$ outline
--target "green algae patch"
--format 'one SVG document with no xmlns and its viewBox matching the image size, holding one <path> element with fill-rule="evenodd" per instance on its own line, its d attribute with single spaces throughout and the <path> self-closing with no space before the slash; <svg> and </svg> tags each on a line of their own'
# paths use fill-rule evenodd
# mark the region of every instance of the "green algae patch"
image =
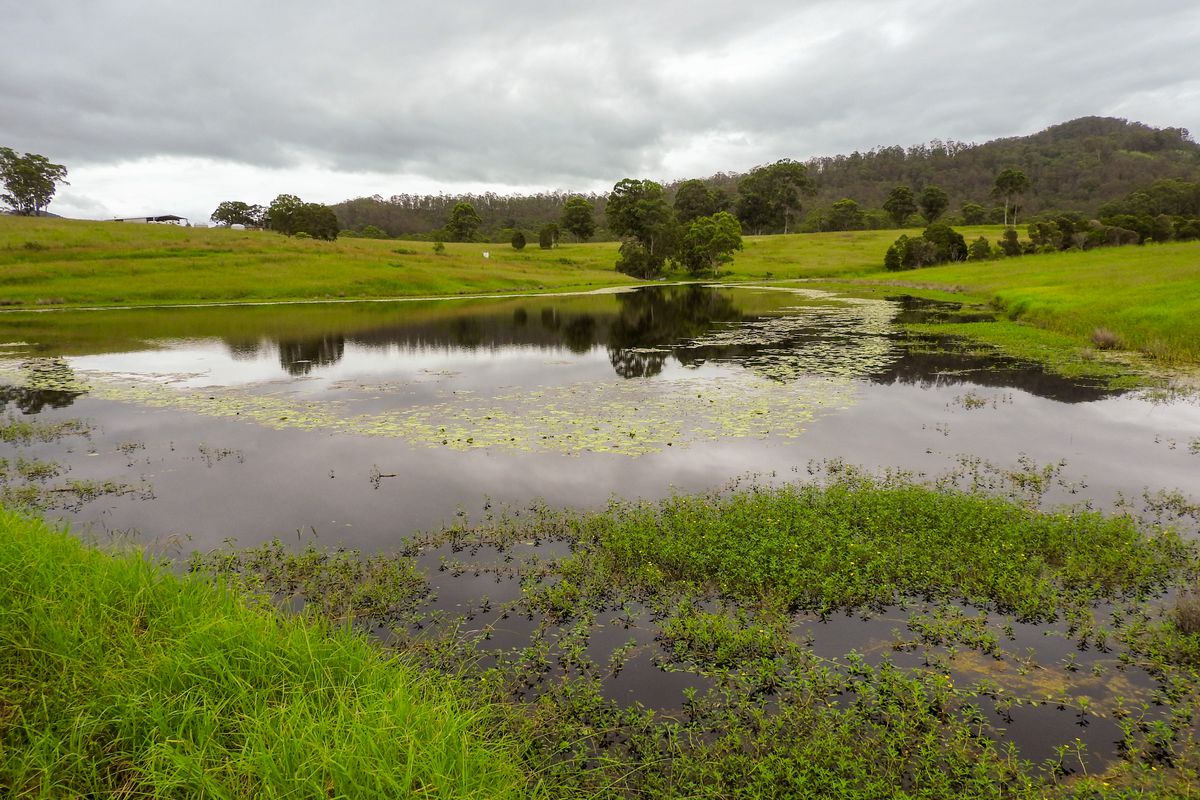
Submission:
<svg viewBox="0 0 1200 800">
<path fill-rule="evenodd" d="M 352 401 L 335 399 L 303 400 L 287 395 L 258 393 L 245 389 L 183 389 L 152 380 L 119 379 L 112 375 L 84 374 L 71 385 L 95 398 L 243 420 L 278 429 L 294 429 L 403 439 L 415 445 L 466 450 L 484 448 L 565 453 L 604 452 L 636 456 L 706 440 L 776 436 L 788 438 L 802 435 L 805 424 L 824 411 L 849 407 L 856 399 L 853 384 L 845 378 L 819 376 L 785 384 L 755 375 L 735 382 L 705 378 L 656 381 L 586 382 L 514 392 L 485 398 L 462 392 L 440 402 L 373 413 L 354 413 Z M 0 367 L 0 379 L 22 383 L 21 369 L 10 364 Z"/>
</svg>

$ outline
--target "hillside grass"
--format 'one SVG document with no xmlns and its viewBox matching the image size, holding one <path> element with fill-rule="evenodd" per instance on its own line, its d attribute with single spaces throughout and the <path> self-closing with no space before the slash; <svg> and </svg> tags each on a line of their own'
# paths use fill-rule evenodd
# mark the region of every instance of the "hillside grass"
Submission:
<svg viewBox="0 0 1200 800">
<path fill-rule="evenodd" d="M 487 735 L 488 708 L 468 700 L 452 678 L 432 677 L 409 662 L 388 656 L 352 631 L 304 617 L 285 617 L 203 580 L 176 576 L 134 554 L 114 556 L 86 546 L 68 534 L 8 511 L 0 511 L 0 795 L 16 798 L 87 797 L 506 797 L 529 796 L 511 741 Z"/>
<path fill-rule="evenodd" d="M 98 306 L 402 297 L 586 289 L 634 282 L 613 270 L 615 244 L 599 244 L 542 251 L 535 247 L 518 253 L 508 246 L 447 243 L 444 255 L 435 254 L 429 242 L 344 238 L 334 242 L 289 238 L 270 232 L 117 223 L 0 217 L 0 304 L 38 307 L 50 305 Z"/>
<path fill-rule="evenodd" d="M 518 253 L 507 244 L 447 243 L 444 254 L 435 254 L 429 242 L 343 238 L 335 242 L 288 238 L 269 232 L 0 216 L 0 305 L 16 307 L 156 305 L 160 304 L 380 298 L 574 290 L 635 284 L 635 280 L 616 271 L 617 242 L 565 243 L 549 251 L 531 245 Z M 746 237 L 744 250 L 723 271 L 724 280 L 751 280 L 858 275 L 877 270 L 888 245 L 899 235 L 899 231 L 860 231 L 856 232 Z M 677 273 L 671 279 L 688 279 L 686 273 Z"/>
</svg>

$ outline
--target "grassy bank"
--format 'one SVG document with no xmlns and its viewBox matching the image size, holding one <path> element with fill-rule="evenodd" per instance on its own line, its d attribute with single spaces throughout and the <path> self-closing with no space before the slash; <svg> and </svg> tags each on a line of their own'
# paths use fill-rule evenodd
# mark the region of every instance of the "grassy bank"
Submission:
<svg viewBox="0 0 1200 800">
<path fill-rule="evenodd" d="M 510 746 L 485 736 L 486 712 L 466 702 L 452 680 L 431 678 L 407 662 L 387 658 L 357 635 L 315 620 L 281 619 L 273 610 L 251 607 L 238 597 L 198 579 L 180 579 L 134 555 L 116 557 L 86 547 L 73 538 L 11 512 L 0 512 L 0 795 L 17 798 L 82 796 L 161 797 L 526 797 L 526 780 L 514 763 Z"/>
<path fill-rule="evenodd" d="M 998 324 L 966 325 L 949 331 L 997 344 L 1019 355 L 1035 355 L 1040 350 L 1060 352 L 1097 349 L 1097 343 L 1140 352 L 1161 363 L 1172 365 L 1200 362 L 1200 243 L 1188 242 L 1136 247 L 1107 248 L 1088 251 L 1045 254 L 987 262 L 970 262 L 898 273 L 876 273 L 862 278 L 863 282 L 915 294 L 946 298 L 948 293 L 959 299 L 989 306 L 999 311 L 1003 320 Z M 1096 333 L 1102 329 L 1113 332 L 1115 339 L 1102 340 Z"/>
<path fill-rule="evenodd" d="M 333 242 L 287 238 L 270 232 L 6 217 L 0 219 L 0 303 L 36 307 L 62 305 L 103 306 L 209 302 L 342 299 L 471 294 L 523 291 L 587 289 L 633 282 L 612 270 L 616 245 L 599 244 L 542 251 L 535 247 L 518 253 L 507 246 L 448 243 L 443 255 L 434 254 L 431 243 L 385 240 L 343 239 Z"/>
</svg>

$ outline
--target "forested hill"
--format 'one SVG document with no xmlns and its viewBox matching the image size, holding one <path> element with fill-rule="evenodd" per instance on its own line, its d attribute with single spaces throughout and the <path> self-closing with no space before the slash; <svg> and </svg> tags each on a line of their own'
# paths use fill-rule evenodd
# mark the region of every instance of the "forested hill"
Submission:
<svg viewBox="0 0 1200 800">
<path fill-rule="evenodd" d="M 805 203 L 806 230 L 820 229 L 822 215 L 837 199 L 852 198 L 864 209 L 879 209 L 892 187 L 905 184 L 917 192 L 927 184 L 937 184 L 949 194 L 951 215 L 969 201 L 991 208 L 995 204 L 990 194 L 997 172 L 1010 167 L 1023 170 L 1030 178 L 1030 190 L 1021 203 L 1024 216 L 1044 211 L 1078 211 L 1092 214 L 1105 202 L 1123 199 L 1131 192 L 1162 178 L 1200 181 L 1200 147 L 1183 128 L 1154 128 L 1116 118 L 1087 117 L 1056 125 L 1033 135 L 1000 139 L 981 144 L 937 141 L 911 147 L 890 146 L 848 154 L 806 160 L 817 194 Z M 455 202 L 469 201 L 481 215 L 483 231 L 520 228 L 535 230 L 541 223 L 557 220 L 569 193 L 548 193 L 530 196 L 500 196 L 402 195 L 349 200 L 334 207 L 343 229 L 372 224 L 394 235 L 427 233 L 443 225 Z M 729 198 L 735 198 L 739 174 L 723 173 L 704 179 L 709 186 L 725 188 Z M 599 224 L 603 224 L 603 197 L 589 197 L 595 202 Z"/>
</svg>

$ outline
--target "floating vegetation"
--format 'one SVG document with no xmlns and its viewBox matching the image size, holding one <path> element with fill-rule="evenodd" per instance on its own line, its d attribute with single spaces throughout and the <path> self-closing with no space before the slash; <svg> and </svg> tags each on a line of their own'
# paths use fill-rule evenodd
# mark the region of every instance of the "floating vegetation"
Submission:
<svg viewBox="0 0 1200 800">
<path fill-rule="evenodd" d="M 787 384 L 755 376 L 733 379 L 697 378 L 581 382 L 483 397 L 462 391 L 442 394 L 443 401 L 377 413 L 353 414 L 342 400 L 304 400 L 238 388 L 192 389 L 165 385 L 157 381 L 88 373 L 89 390 L 93 397 L 165 408 L 176 408 L 211 416 L 237 418 L 275 428 L 311 430 L 406 439 L 414 444 L 463 450 L 486 448 L 567 453 L 604 452 L 635 456 L 706 440 L 746 437 L 797 437 L 819 412 L 851 406 L 857 395 L 853 382 L 844 377 L 798 377 Z M 20 377 L 0 367 L 0 378 L 11 380 Z"/>
<path fill-rule="evenodd" d="M 63 358 L 32 358 L 21 361 L 18 368 L 24 373 L 21 383 L 27 388 L 34 390 L 80 394 L 88 391 L 88 386 L 79 380 L 74 371 Z"/>
<path fill-rule="evenodd" d="M 216 463 L 229 459 L 235 460 L 238 464 L 245 463 L 245 456 L 244 451 L 240 449 L 221 447 L 216 447 L 202 443 L 198 447 L 201 458 L 210 469 Z"/>
<path fill-rule="evenodd" d="M 806 376 L 855 378 L 868 376 L 890 365 L 899 355 L 899 347 L 893 339 L 895 308 L 892 303 L 875 299 L 841 298 L 818 290 L 785 289 L 789 292 L 811 299 L 811 303 L 783 308 L 763 318 L 728 322 L 689 342 L 680 349 L 702 351 L 707 348 L 735 348 L 736 363 L 766 378 L 788 382 Z"/>
<path fill-rule="evenodd" d="M 55 421 L 47 421 L 19 419 L 11 415 L 7 415 L 0 419 L 0 440 L 9 444 L 26 445 L 36 442 L 52 442 L 68 436 L 89 436 L 92 432 L 92 426 L 84 419 L 70 419 Z"/>
<path fill-rule="evenodd" d="M 114 480 L 69 480 L 60 484 L 48 484 L 50 480 L 62 474 L 64 468 L 57 464 L 42 462 L 18 462 L 16 472 L 0 474 L 0 507 L 25 509 L 40 512 L 55 510 L 77 511 L 89 502 L 105 496 L 119 496 L 136 495 L 144 499 L 153 499 L 153 488 L 145 480 L 136 485 Z"/>
<path fill-rule="evenodd" d="M 961 395 L 956 395 L 946 407 L 957 406 L 967 410 L 975 410 L 985 408 L 989 406 L 994 409 L 998 409 L 1002 405 L 1010 405 L 1014 402 L 1012 393 L 1006 392 L 998 395 L 994 395 L 990 398 L 975 390 L 971 390 Z"/>
</svg>

